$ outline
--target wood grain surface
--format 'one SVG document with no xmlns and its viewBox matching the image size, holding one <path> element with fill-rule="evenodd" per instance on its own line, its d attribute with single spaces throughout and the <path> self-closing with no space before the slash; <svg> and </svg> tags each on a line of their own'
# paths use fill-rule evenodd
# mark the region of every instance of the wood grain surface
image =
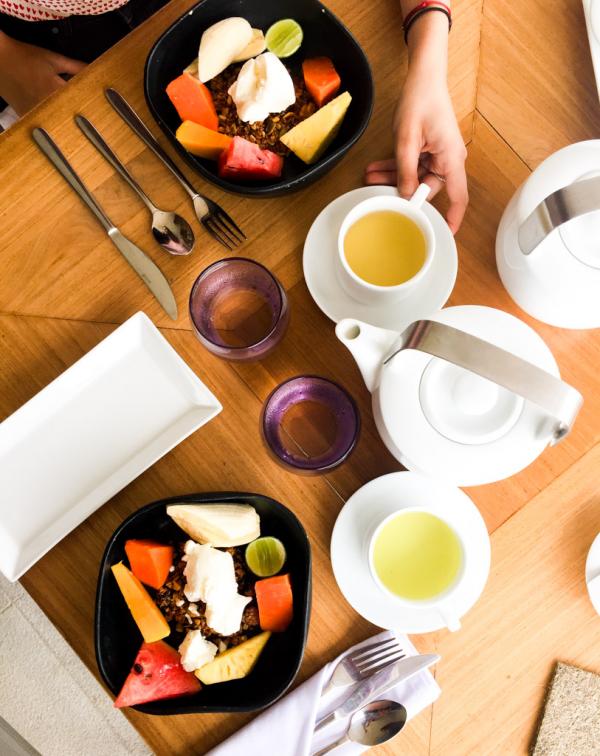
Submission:
<svg viewBox="0 0 600 756">
<path fill-rule="evenodd" d="M 26 574 L 22 582 L 92 671 L 97 674 L 93 648 L 94 595 L 99 561 L 108 537 L 127 515 L 149 501 L 184 492 L 228 489 L 263 492 L 285 503 L 301 517 L 313 548 L 313 607 L 308 644 L 298 683 L 349 645 L 377 631 L 350 608 L 336 587 L 328 557 L 332 526 L 344 501 L 363 483 L 400 467 L 378 438 L 372 418 L 369 395 L 349 354 L 335 339 L 332 325 L 311 300 L 302 277 L 302 246 L 311 223 L 328 201 L 361 184 L 365 163 L 391 154 L 391 118 L 407 62 L 395 0 L 327 3 L 359 39 L 372 63 L 376 87 L 375 113 L 364 137 L 332 172 L 308 190 L 287 197 L 252 201 L 204 187 L 249 234 L 242 254 L 261 260 L 279 277 L 288 292 L 293 316 L 289 331 L 278 349 L 260 364 L 232 365 L 205 352 L 189 328 L 186 301 L 193 279 L 206 265 L 223 256 L 217 244 L 194 223 L 199 245 L 190 258 L 170 259 L 152 242 L 148 212 L 76 128 L 72 117 L 80 111 L 92 120 L 157 204 L 194 219 L 185 193 L 112 111 L 102 93 L 108 84 L 119 89 L 159 135 L 145 106 L 141 81 L 146 54 L 159 34 L 194 2 L 175 0 L 0 138 L 0 219 L 5 230 L 0 281 L 0 418 L 9 415 L 133 313 L 142 309 L 225 406 L 220 416 L 177 447 L 76 529 Z M 420 651 L 437 650 L 444 656 L 436 672 L 444 693 L 437 703 L 408 726 L 398 741 L 376 753 L 451 756 L 525 753 L 534 733 L 548 675 L 556 658 L 598 668 L 598 659 L 591 656 L 599 625 L 584 594 L 582 559 L 600 525 L 595 487 L 600 453 L 600 400 L 596 375 L 600 349 L 598 333 L 555 330 L 530 319 L 512 303 L 496 275 L 493 240 L 502 211 L 513 192 L 542 158 L 566 143 L 594 136 L 599 110 L 580 6 L 571 0 L 510 4 L 491 0 L 458 0 L 454 5 L 449 74 L 451 93 L 469 151 L 468 167 L 471 204 L 458 237 L 459 273 L 449 304 L 484 304 L 510 311 L 534 327 L 554 352 L 564 378 L 583 392 L 586 404 L 571 436 L 518 475 L 500 483 L 468 489 L 492 533 L 492 576 L 481 601 L 464 619 L 460 634 L 441 632 L 413 638 Z M 282 379 L 308 372 L 337 379 L 357 398 L 363 423 L 359 445 L 348 463 L 324 477 L 293 476 L 272 462 L 261 446 L 257 422 L 264 397 Z M 172 323 L 122 260 L 90 214 L 31 142 L 29 131 L 36 124 L 48 129 L 118 226 L 148 252 L 171 280 L 180 310 L 179 321 Z M 128 711 L 127 715 L 157 754 L 202 754 L 245 723 L 250 715 L 151 717 Z M 443 211 L 442 196 L 434 202 Z"/>
<path fill-rule="evenodd" d="M 600 530 L 600 495 L 596 478 L 590 471 L 600 469 L 600 447 L 596 446 L 523 508 L 492 536 L 492 569 L 484 596 L 472 611 L 463 631 L 442 637 L 437 649 L 444 661 L 439 665 L 437 678 L 444 691 L 451 684 L 457 695 L 442 695 L 434 705 L 431 754 L 508 754 L 527 753 L 536 731 L 535 721 L 556 661 L 560 660 L 587 669 L 599 671 L 600 621 L 588 598 L 585 582 L 585 559 L 594 537 Z"/>
<path fill-rule="evenodd" d="M 481 38 L 481 63 L 478 82 L 477 107 L 529 167 L 533 168 L 549 154 L 566 145 L 580 140 L 598 138 L 600 119 L 600 107 L 597 88 L 595 84 L 582 4 L 579 0 L 530 0 L 526 3 L 501 0 L 485 0 Z"/>
</svg>

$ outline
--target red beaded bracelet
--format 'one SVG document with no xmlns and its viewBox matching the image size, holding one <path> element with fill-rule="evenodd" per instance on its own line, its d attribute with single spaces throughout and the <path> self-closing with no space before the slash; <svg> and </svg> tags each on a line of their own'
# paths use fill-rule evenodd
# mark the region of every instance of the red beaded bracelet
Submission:
<svg viewBox="0 0 600 756">
<path fill-rule="evenodd" d="M 417 19 L 426 13 L 433 11 L 438 11 L 446 15 L 449 25 L 449 31 L 452 26 L 452 19 L 450 7 L 444 3 L 437 0 L 424 0 L 409 12 L 403 22 L 404 36 L 406 43 L 409 30 Z"/>
</svg>

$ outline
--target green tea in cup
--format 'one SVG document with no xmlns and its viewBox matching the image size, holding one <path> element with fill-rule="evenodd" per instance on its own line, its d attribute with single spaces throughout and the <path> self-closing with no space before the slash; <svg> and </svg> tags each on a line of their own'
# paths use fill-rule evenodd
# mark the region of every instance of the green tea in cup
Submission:
<svg viewBox="0 0 600 756">
<path fill-rule="evenodd" d="M 434 599 L 452 586 L 459 575 L 463 562 L 463 549 L 457 534 L 445 521 L 429 512 L 411 509 L 404 512 L 400 511 L 383 522 L 374 536 L 371 548 L 371 563 L 377 577 L 384 587 L 399 598 L 409 601 L 425 601 Z"/>
<path fill-rule="evenodd" d="M 369 284 L 381 286 L 395 286 L 405 283 L 415 276 L 424 265 L 426 258 L 427 244 L 425 236 L 418 225 L 409 217 L 393 210 L 379 210 L 364 215 L 354 222 L 347 231 L 344 240 L 344 253 L 351 270 L 361 279 Z"/>
</svg>

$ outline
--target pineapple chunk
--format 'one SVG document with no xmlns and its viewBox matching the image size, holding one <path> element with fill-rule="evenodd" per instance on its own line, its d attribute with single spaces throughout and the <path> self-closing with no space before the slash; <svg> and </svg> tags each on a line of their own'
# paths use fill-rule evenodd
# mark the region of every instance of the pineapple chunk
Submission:
<svg viewBox="0 0 600 756">
<path fill-rule="evenodd" d="M 167 513 L 183 531 L 200 544 L 209 544 L 216 547 L 231 547 L 243 545 L 252 541 L 260 536 L 260 520 L 255 508 L 247 504 L 182 504 L 167 506 Z"/>
<path fill-rule="evenodd" d="M 281 137 L 280 141 L 306 163 L 311 164 L 318 160 L 337 134 L 351 101 L 351 97 L 348 92 L 344 92 L 321 108 L 308 118 L 302 121 Z"/>
<path fill-rule="evenodd" d="M 251 638 L 237 646 L 231 648 L 218 655 L 210 662 L 194 672 L 203 684 L 208 685 L 243 678 L 249 674 L 255 665 L 271 634 L 267 631 Z"/>
</svg>

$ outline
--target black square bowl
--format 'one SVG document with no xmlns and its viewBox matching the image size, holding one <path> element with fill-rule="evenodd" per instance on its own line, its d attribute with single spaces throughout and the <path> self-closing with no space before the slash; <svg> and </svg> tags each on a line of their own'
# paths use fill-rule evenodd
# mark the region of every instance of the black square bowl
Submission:
<svg viewBox="0 0 600 756">
<path fill-rule="evenodd" d="M 278 0 L 274 3 L 263 0 L 203 0 L 187 12 L 165 31 L 152 48 L 146 61 L 144 87 L 146 99 L 151 113 L 184 160 L 202 176 L 227 191 L 253 197 L 262 197 L 280 195 L 300 189 L 313 182 L 330 170 L 362 135 L 369 122 L 373 106 L 373 80 L 368 60 L 357 41 L 343 24 L 319 0 Z M 331 58 L 342 80 L 341 91 L 350 91 L 352 100 L 338 134 L 321 159 L 309 166 L 292 154 L 285 158 L 282 176 L 274 181 L 236 182 L 218 177 L 216 162 L 196 157 L 186 151 L 175 138 L 175 132 L 181 121 L 165 92 L 166 87 L 197 55 L 201 33 L 212 24 L 230 16 L 240 16 L 246 18 L 252 26 L 266 31 L 271 24 L 282 18 L 294 18 L 303 27 L 304 39 L 298 52 L 283 61 L 290 69 L 299 71 L 302 62 L 306 57 L 327 56 Z"/>
<path fill-rule="evenodd" d="M 291 573 L 294 602 L 294 619 L 285 633 L 273 633 L 253 670 L 247 678 L 203 687 L 198 694 L 138 705 L 132 708 L 145 713 L 160 715 L 211 712 L 250 712 L 266 707 L 279 698 L 293 682 L 302 660 L 308 629 L 311 601 L 311 556 L 308 538 L 297 517 L 279 502 L 258 494 L 221 492 L 185 495 L 151 503 L 129 516 L 116 531 L 107 545 L 101 564 L 97 588 L 95 623 L 95 650 L 99 670 L 108 688 L 116 695 L 127 677 L 143 639 L 128 609 L 110 569 L 112 565 L 126 558 L 124 546 L 127 539 L 153 539 L 164 542 L 185 540 L 189 538 L 166 513 L 166 506 L 175 503 L 248 503 L 257 510 L 261 523 L 261 535 L 275 536 L 284 543 L 288 555 L 284 571 Z M 165 641 L 176 646 L 171 635 Z"/>
</svg>

